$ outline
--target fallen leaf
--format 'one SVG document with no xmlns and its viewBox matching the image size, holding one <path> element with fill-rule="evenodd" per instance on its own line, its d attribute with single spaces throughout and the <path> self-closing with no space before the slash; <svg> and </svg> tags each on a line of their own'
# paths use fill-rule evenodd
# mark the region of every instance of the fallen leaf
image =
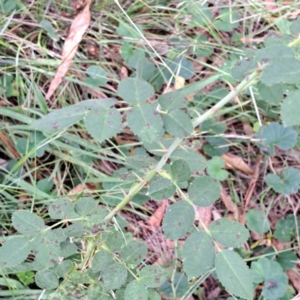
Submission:
<svg viewBox="0 0 300 300">
<path fill-rule="evenodd" d="M 13 156 L 13 158 L 18 158 L 22 157 L 20 155 L 14 146 L 6 136 L 5 134 L 0 132 L 0 139 L 3 143 L 11 152 Z"/>
<path fill-rule="evenodd" d="M 91 191 L 96 190 L 96 187 L 94 183 L 81 183 L 83 184 L 79 184 L 67 193 L 69 194 L 67 195 L 76 195 L 81 194 L 84 190 L 88 190 Z"/>
<path fill-rule="evenodd" d="M 254 173 L 254 172 L 243 160 L 243 159 L 236 155 L 228 153 L 226 153 L 222 155 L 222 158 L 225 162 L 225 168 L 228 169 L 238 170 L 243 172 L 247 174 L 253 175 Z"/>
<path fill-rule="evenodd" d="M 199 220 L 199 224 L 198 226 L 199 228 L 203 228 L 204 227 L 202 224 L 206 225 L 204 226 L 207 228 L 208 228 L 211 222 L 212 216 L 212 205 L 207 207 L 202 207 L 194 206 L 194 207 L 196 211 L 196 219 Z"/>
<path fill-rule="evenodd" d="M 49 100 L 61 82 L 63 77 L 64 77 L 68 70 L 76 53 L 78 46 L 90 23 L 90 5 L 93 0 L 87 0 L 86 5 L 82 11 L 75 17 L 70 28 L 69 34 L 65 41 L 63 48 L 62 55 L 62 62 L 58 68 L 54 78 L 51 82 L 49 89 L 46 95 L 46 99 Z"/>
<path fill-rule="evenodd" d="M 148 222 L 147 222 L 149 226 L 155 227 L 159 227 L 161 223 L 165 213 L 165 211 L 167 204 L 168 200 L 164 200 L 154 213 L 149 219 Z"/>
<path fill-rule="evenodd" d="M 180 76 L 176 76 L 174 85 L 174 89 L 177 90 L 183 88 L 185 85 L 185 80 L 184 78 Z"/>
<path fill-rule="evenodd" d="M 300 276 L 292 270 L 287 270 L 286 272 L 289 278 L 297 292 L 300 293 Z M 296 297 L 293 299 L 297 299 Z M 298 298 L 299 300 L 300 298 L 300 297 Z"/>
</svg>

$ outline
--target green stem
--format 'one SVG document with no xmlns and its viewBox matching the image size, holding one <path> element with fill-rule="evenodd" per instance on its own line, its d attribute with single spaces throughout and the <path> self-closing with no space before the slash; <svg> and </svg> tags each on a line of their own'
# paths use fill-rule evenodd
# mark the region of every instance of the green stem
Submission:
<svg viewBox="0 0 300 300">
<path fill-rule="evenodd" d="M 127 196 L 106 216 L 104 220 L 106 222 L 110 220 L 122 209 L 128 204 L 131 200 L 144 186 L 148 184 L 151 179 L 155 176 L 157 172 L 161 170 L 171 155 L 184 139 L 176 138 L 175 140 L 153 170 L 149 171 L 148 173 L 142 181 L 132 187 Z M 197 118 L 193 123 L 193 127 L 195 128 L 213 115 L 217 111 L 246 88 L 250 85 L 254 83 L 261 73 L 259 71 L 255 71 L 250 75 L 245 78 L 237 87 L 221 100 L 211 108 L 202 115 Z"/>
</svg>

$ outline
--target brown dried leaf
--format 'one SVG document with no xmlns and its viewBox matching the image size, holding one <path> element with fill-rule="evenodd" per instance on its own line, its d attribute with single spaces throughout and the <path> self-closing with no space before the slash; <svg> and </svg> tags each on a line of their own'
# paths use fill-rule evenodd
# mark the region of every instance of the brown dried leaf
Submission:
<svg viewBox="0 0 300 300">
<path fill-rule="evenodd" d="M 254 173 L 254 172 L 243 160 L 243 159 L 236 155 L 228 153 L 226 153 L 222 155 L 222 158 L 225 162 L 225 168 L 228 169 L 238 170 L 243 172 L 247 174 L 253 175 Z"/>
<path fill-rule="evenodd" d="M 164 200 L 154 213 L 149 219 L 148 221 L 148 225 L 154 227 L 159 227 L 161 223 L 164 216 L 164 215 L 168 200 Z"/>
<path fill-rule="evenodd" d="M 78 46 L 90 23 L 90 5 L 93 0 L 87 0 L 86 5 L 82 11 L 76 16 L 71 26 L 68 37 L 66 39 L 63 47 L 62 56 L 62 63 L 58 68 L 54 78 L 51 82 L 49 89 L 46 95 L 46 99 L 49 100 L 61 82 L 63 77 L 67 72 L 69 68 L 76 53 Z"/>
<path fill-rule="evenodd" d="M 278 7 L 275 2 L 275 0 L 265 0 L 266 5 L 265 3 L 265 5 L 267 10 L 270 11 L 276 10 Z"/>
<path fill-rule="evenodd" d="M 200 221 L 198 226 L 200 227 L 198 228 L 203 228 L 202 224 L 204 224 L 206 228 L 208 228 L 212 220 L 212 205 L 207 207 L 202 207 L 194 206 L 194 207 L 196 211 L 196 215 L 198 219 L 199 216 Z"/>
<path fill-rule="evenodd" d="M 88 190 L 91 191 L 96 190 L 96 187 L 94 183 L 81 183 L 83 184 L 79 184 L 67 193 L 69 194 L 67 195 L 76 195 L 81 194 L 84 190 Z"/>
<path fill-rule="evenodd" d="M 235 213 L 239 210 L 238 209 L 236 205 L 232 200 L 230 196 L 226 191 L 224 187 L 221 187 L 221 199 L 225 206 L 228 211 Z"/>
<path fill-rule="evenodd" d="M 300 276 L 292 270 L 287 270 L 286 272 L 289 278 L 297 292 L 300 293 Z M 294 299 L 296 299 L 295 297 Z"/>
</svg>

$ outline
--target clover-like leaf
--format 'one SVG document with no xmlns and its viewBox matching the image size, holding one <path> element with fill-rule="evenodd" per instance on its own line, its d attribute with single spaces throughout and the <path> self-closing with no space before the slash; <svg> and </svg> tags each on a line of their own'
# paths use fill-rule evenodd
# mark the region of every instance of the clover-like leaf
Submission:
<svg viewBox="0 0 300 300">
<path fill-rule="evenodd" d="M 286 169 L 285 169 L 282 174 L 283 175 L 279 176 L 275 174 L 268 174 L 265 178 L 265 182 L 270 186 L 277 192 L 286 195 L 294 194 L 298 192 L 299 188 L 300 180 L 300 171 L 297 169 L 290 167 Z"/>
<path fill-rule="evenodd" d="M 192 134 L 193 130 L 193 126 L 191 120 L 188 115 L 181 110 L 172 110 L 172 111 L 165 115 L 163 119 L 166 131 L 175 137 L 182 138 L 186 138 Z"/>
<path fill-rule="evenodd" d="M 137 280 L 134 280 L 127 285 L 125 292 L 125 300 L 148 300 L 148 295 L 147 290 L 145 286 L 143 283 Z"/>
<path fill-rule="evenodd" d="M 260 82 L 257 85 L 258 91 L 263 101 L 264 101 L 272 105 L 278 105 L 283 99 L 283 88 L 281 84 L 277 84 L 270 86 L 268 86 Z"/>
<path fill-rule="evenodd" d="M 54 201 L 49 207 L 49 214 L 52 219 L 69 219 L 78 217 L 74 210 L 74 203 L 72 203 L 69 199 L 65 198 L 64 198 Z"/>
<path fill-rule="evenodd" d="M 149 187 L 149 191 L 148 189 L 149 196 L 155 200 L 163 200 L 169 198 L 173 196 L 176 190 L 176 188 L 171 180 L 170 180 L 166 178 L 159 178 L 155 180 L 151 182 L 150 181 Z"/>
<path fill-rule="evenodd" d="M 222 218 L 212 222 L 209 227 L 209 230 L 213 238 L 214 239 L 221 244 L 227 247 L 238 247 L 240 246 L 248 240 L 249 236 L 249 232 L 244 226 L 239 223 L 229 219 L 223 218 Z"/>
<path fill-rule="evenodd" d="M 195 71 L 191 62 L 184 57 L 177 57 L 176 59 L 171 61 L 168 65 L 171 71 L 178 76 L 180 76 L 184 78 L 184 79 L 188 79 L 192 77 L 193 76 Z M 171 77 L 174 81 L 174 78 L 170 72 L 168 71 L 170 70 L 165 69 L 164 72 L 164 74 L 168 81 Z"/>
<path fill-rule="evenodd" d="M 42 230 L 46 228 L 45 224 L 43 219 L 35 214 L 28 211 L 15 211 L 12 216 L 12 221 L 14 228 L 24 235 L 35 235 L 37 234 Z"/>
<path fill-rule="evenodd" d="M 87 68 L 89 69 L 86 70 L 88 77 L 85 78 L 85 83 L 86 83 L 95 87 L 104 86 L 107 82 L 108 79 L 107 78 L 106 71 L 102 68 L 98 66 L 94 65 Z"/>
<path fill-rule="evenodd" d="M 217 157 L 214 157 L 210 160 L 207 163 L 207 173 L 212 177 L 221 181 L 226 179 L 228 177 L 228 173 L 227 171 L 222 169 L 225 165 L 225 164 L 224 160 L 220 157 L 216 156 Z"/>
<path fill-rule="evenodd" d="M 82 197 L 76 201 L 74 208 L 75 212 L 80 216 L 85 216 L 89 214 L 96 208 L 97 204 L 97 203 L 93 198 L 89 197 Z"/>
<path fill-rule="evenodd" d="M 164 133 L 163 124 L 162 120 L 160 116 L 156 111 L 156 104 L 145 104 L 145 105 L 134 107 L 128 112 L 127 117 L 128 124 L 131 130 L 143 140 L 143 141 L 151 143 L 153 142 Z"/>
<path fill-rule="evenodd" d="M 91 110 L 86 117 L 85 121 L 86 127 L 88 131 L 91 135 L 93 137 L 101 143 L 106 139 L 110 138 L 116 135 L 121 129 L 122 122 L 122 118 L 119 112 L 116 108 L 104 108 L 100 106 L 100 107 Z"/>
<path fill-rule="evenodd" d="M 111 249 L 109 250 L 115 251 L 120 249 L 125 242 L 124 239 L 124 234 L 123 234 L 119 231 L 115 231 L 115 230 L 111 232 L 110 232 L 107 237 L 106 240 L 106 245 Z"/>
<path fill-rule="evenodd" d="M 182 200 L 173 204 L 168 208 L 163 220 L 163 230 L 165 234 L 168 239 L 180 239 L 189 231 L 191 227 L 194 222 L 195 214 L 194 208 L 190 204 L 183 200 Z"/>
<path fill-rule="evenodd" d="M 214 265 L 215 256 L 215 252 L 213 240 L 207 233 L 200 231 L 192 234 L 188 237 L 183 246 L 182 254 L 183 258 L 183 267 L 185 272 L 189 278 L 198 277 L 212 269 Z"/>
<path fill-rule="evenodd" d="M 123 264 L 115 262 L 106 269 L 103 273 L 102 278 L 104 286 L 108 289 L 117 289 L 119 288 L 125 283 L 127 276 L 128 273 L 126 268 Z"/>
<path fill-rule="evenodd" d="M 202 175 L 198 177 L 191 183 L 191 184 L 188 189 L 189 198 L 193 201 L 195 205 L 202 207 L 205 207 L 210 205 L 214 203 L 220 196 L 221 189 L 220 184 L 220 182 L 208 176 Z"/>
<path fill-rule="evenodd" d="M 154 90 L 152 86 L 150 84 L 143 80 L 135 78 L 128 78 L 121 81 L 118 87 L 118 91 L 120 95 L 124 100 L 130 104 L 135 105 L 142 104 L 154 94 Z"/>
<path fill-rule="evenodd" d="M 281 266 L 284 271 L 289 270 L 287 269 L 292 269 L 295 265 L 298 259 L 296 254 L 292 251 L 287 251 L 285 252 L 279 253 L 276 260 Z"/>
<path fill-rule="evenodd" d="M 68 127 L 76 123 L 85 117 L 85 108 L 81 106 L 77 105 L 74 105 L 72 106 L 65 107 L 61 109 L 57 109 L 53 111 L 47 115 L 44 116 L 32 124 L 31 127 L 37 130 L 46 131 L 60 130 Z"/>
<path fill-rule="evenodd" d="M 220 10 L 219 14 L 219 18 L 214 22 L 214 26 L 219 30 L 228 32 L 231 31 L 239 26 L 239 22 L 238 21 L 239 17 L 237 12 L 225 8 L 225 9 Z"/>
<path fill-rule="evenodd" d="M 295 91 L 290 91 L 286 98 L 285 98 L 281 107 L 281 115 L 283 122 L 286 126 L 289 126 L 300 125 L 299 114 L 300 116 L 300 91 L 298 90 L 293 90 Z"/>
<path fill-rule="evenodd" d="M 188 104 L 189 103 L 188 98 L 187 99 L 188 93 L 184 90 L 176 90 L 174 91 L 173 91 L 166 93 L 163 94 L 158 97 L 158 101 L 161 106 L 164 110 L 170 110 L 174 109 L 185 108 Z"/>
<path fill-rule="evenodd" d="M 261 234 L 266 232 L 269 231 L 270 227 L 270 225 L 267 216 L 265 216 L 259 211 L 254 209 L 250 209 L 246 214 L 247 226 L 251 231 L 254 231 Z"/>
<path fill-rule="evenodd" d="M 274 146 L 276 146 L 281 149 L 284 150 L 288 150 L 294 147 L 297 141 L 297 132 L 291 128 L 289 127 L 285 127 L 282 125 L 274 122 L 266 126 L 262 126 L 257 134 L 257 138 L 261 138 L 263 146 L 266 147 L 272 157 L 275 153 L 275 149 Z"/>
<path fill-rule="evenodd" d="M 20 264 L 25 261 L 25 260 L 29 254 L 32 248 L 31 242 L 26 238 L 24 237 L 13 237 L 5 242 L 0 249 L 0 269 L 14 267 Z"/>
<path fill-rule="evenodd" d="M 129 264 L 136 265 L 143 261 L 147 253 L 147 249 L 146 244 L 141 241 L 133 240 L 128 243 L 129 244 L 124 245 L 122 249 L 121 248 L 120 256 L 124 262 L 128 263 Z"/>
<path fill-rule="evenodd" d="M 231 293 L 244 299 L 251 300 L 253 299 L 253 293 L 252 278 L 251 273 L 245 262 L 243 260 L 236 252 L 225 249 L 217 253 L 215 263 L 216 271 L 218 278 L 224 287 Z"/>
<path fill-rule="evenodd" d="M 140 281 L 148 288 L 152 288 L 159 287 L 165 282 L 166 278 L 166 272 L 162 267 L 154 265 L 148 265 L 150 266 L 146 266 L 141 270 L 140 275 Z"/>
<path fill-rule="evenodd" d="M 114 262 L 112 255 L 107 251 L 103 250 L 99 250 L 94 256 L 92 260 L 92 268 L 93 272 L 97 272 L 106 270 L 109 266 L 113 264 Z"/>
<path fill-rule="evenodd" d="M 50 270 L 40 270 L 42 271 L 38 271 L 35 276 L 35 281 L 37 285 L 38 286 L 42 289 L 49 290 L 55 289 L 59 284 L 58 276 L 52 271 Z"/>
<path fill-rule="evenodd" d="M 295 222 L 295 219 L 293 215 L 291 214 L 284 219 L 276 221 L 274 236 L 277 239 L 283 242 L 290 242 L 295 235 L 296 231 L 296 226 L 300 227 L 300 222 Z M 294 223 L 299 223 L 299 225 L 297 224 Z"/>
<path fill-rule="evenodd" d="M 174 161 L 171 166 L 172 177 L 174 181 L 179 182 L 184 182 L 190 179 L 191 175 L 191 173 L 190 168 L 188 164 L 185 160 L 180 159 Z"/>
</svg>

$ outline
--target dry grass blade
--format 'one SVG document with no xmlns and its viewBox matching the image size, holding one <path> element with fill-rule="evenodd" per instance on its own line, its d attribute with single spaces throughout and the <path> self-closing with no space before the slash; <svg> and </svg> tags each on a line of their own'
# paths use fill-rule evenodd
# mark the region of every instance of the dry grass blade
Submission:
<svg viewBox="0 0 300 300">
<path fill-rule="evenodd" d="M 54 78 L 51 83 L 48 91 L 46 95 L 46 99 L 49 100 L 61 82 L 63 77 L 67 72 L 69 68 L 76 53 L 78 46 L 90 23 L 90 5 L 93 0 L 87 0 L 86 5 L 82 11 L 77 15 L 72 23 L 68 36 L 64 44 L 62 54 L 62 62 L 57 71 Z"/>
<path fill-rule="evenodd" d="M 236 155 L 228 153 L 226 153 L 222 155 L 222 158 L 225 162 L 225 168 L 229 169 L 238 170 L 246 174 L 252 175 L 254 172 L 243 160 L 243 159 Z"/>
</svg>

